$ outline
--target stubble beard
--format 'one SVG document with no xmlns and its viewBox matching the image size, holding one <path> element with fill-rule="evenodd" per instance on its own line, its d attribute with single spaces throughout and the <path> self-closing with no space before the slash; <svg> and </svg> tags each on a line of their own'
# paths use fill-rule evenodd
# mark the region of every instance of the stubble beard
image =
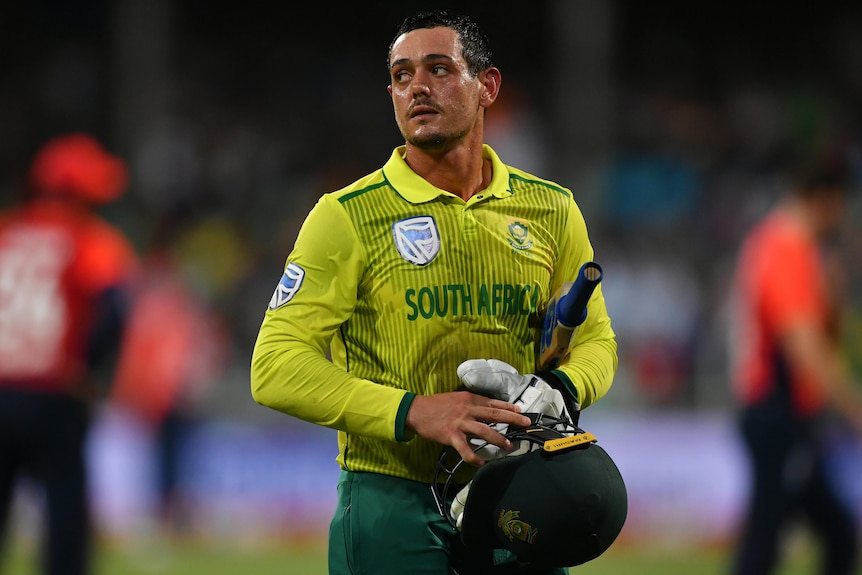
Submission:
<svg viewBox="0 0 862 575">
<path fill-rule="evenodd" d="M 437 131 L 432 133 L 420 135 L 412 134 L 404 134 L 406 142 L 419 149 L 426 151 L 438 151 L 450 149 L 465 137 L 468 131 L 464 131 L 456 133 L 446 133 Z"/>
</svg>

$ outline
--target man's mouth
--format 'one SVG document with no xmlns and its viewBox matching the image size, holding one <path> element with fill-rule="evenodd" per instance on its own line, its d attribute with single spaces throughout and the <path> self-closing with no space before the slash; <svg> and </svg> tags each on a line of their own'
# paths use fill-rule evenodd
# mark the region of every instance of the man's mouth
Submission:
<svg viewBox="0 0 862 575">
<path fill-rule="evenodd" d="M 426 105 L 416 105 L 411 109 L 409 114 L 411 118 L 424 117 L 430 116 L 439 113 L 434 107 Z"/>
</svg>

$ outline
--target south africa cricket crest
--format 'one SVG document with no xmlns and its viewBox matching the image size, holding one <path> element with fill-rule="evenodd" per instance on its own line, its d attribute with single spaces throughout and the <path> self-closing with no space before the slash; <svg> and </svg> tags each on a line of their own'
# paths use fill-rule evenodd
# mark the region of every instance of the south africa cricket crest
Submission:
<svg viewBox="0 0 862 575">
<path fill-rule="evenodd" d="M 509 223 L 507 227 L 509 236 L 507 238 L 510 245 L 513 249 L 520 250 L 528 250 L 532 248 L 533 242 L 529 237 L 529 227 L 525 222 L 514 220 Z"/>
<path fill-rule="evenodd" d="M 440 246 L 440 236 L 433 216 L 419 216 L 398 221 L 393 224 L 392 229 L 394 242 L 397 250 L 403 259 L 415 265 L 424 266 L 431 262 L 439 252 Z"/>
</svg>

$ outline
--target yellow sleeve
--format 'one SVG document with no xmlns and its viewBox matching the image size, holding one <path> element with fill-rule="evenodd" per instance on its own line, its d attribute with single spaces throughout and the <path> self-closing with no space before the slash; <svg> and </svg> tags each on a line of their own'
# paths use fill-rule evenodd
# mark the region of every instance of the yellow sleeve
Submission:
<svg viewBox="0 0 862 575">
<path fill-rule="evenodd" d="M 278 285 L 262 322 L 253 351 L 251 365 L 251 390 L 254 400 L 260 404 L 312 423 L 343 431 L 384 439 L 403 439 L 403 421 L 411 398 L 407 392 L 356 377 L 327 359 L 326 352 L 339 327 L 349 320 L 355 306 L 357 286 L 364 268 L 364 253 L 352 223 L 336 198 L 327 195 L 323 197 L 309 214 L 288 257 L 282 282 Z"/>
<path fill-rule="evenodd" d="M 588 304 L 586 320 L 577 330 L 569 346 L 569 356 L 553 371 L 576 397 L 582 409 L 603 397 L 611 387 L 618 366 L 617 345 L 600 284 L 596 288 Z M 560 245 L 558 260 L 551 282 L 551 293 L 555 293 L 564 283 L 572 281 L 583 264 L 594 259 L 594 251 L 589 239 L 585 221 L 579 208 L 572 202 L 565 234 Z M 602 261 L 594 260 L 601 265 Z"/>
</svg>

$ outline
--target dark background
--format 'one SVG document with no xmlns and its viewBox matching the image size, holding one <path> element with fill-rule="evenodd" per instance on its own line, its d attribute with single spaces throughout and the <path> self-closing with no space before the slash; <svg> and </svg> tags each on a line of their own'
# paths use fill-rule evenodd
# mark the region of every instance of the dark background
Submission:
<svg viewBox="0 0 862 575">
<path fill-rule="evenodd" d="M 13 203 L 22 188 L 29 158 L 42 141 L 63 131 L 89 130 L 129 161 L 133 177 L 128 193 L 103 213 L 127 231 L 143 254 L 159 241 L 175 244 L 197 296 L 230 325 L 233 367 L 215 395 L 214 404 L 255 413 L 246 389 L 248 359 L 259 320 L 302 219 L 319 194 L 341 187 L 381 165 L 400 141 L 387 95 L 386 50 L 402 17 L 425 6 L 443 6 L 473 14 L 487 30 L 503 77 L 503 100 L 489 111 L 490 140 L 509 162 L 571 187 L 587 217 L 597 254 L 607 265 L 606 293 L 621 343 L 622 365 L 615 401 L 635 406 L 678 405 L 708 407 L 727 403 L 723 336 L 726 278 L 742 231 L 785 189 L 787 168 L 801 157 L 831 147 L 858 156 L 862 91 L 862 7 L 835 3 L 773 7 L 755 2 L 606 1 L 289 3 L 188 0 L 37 0 L 2 4 L 0 18 L 0 207 Z M 856 250 L 858 230 L 851 224 L 847 250 Z M 857 277 L 855 258 L 849 258 L 848 276 Z M 648 311 L 634 303 L 653 300 Z M 858 281 L 848 299 L 858 300 Z"/>
</svg>

